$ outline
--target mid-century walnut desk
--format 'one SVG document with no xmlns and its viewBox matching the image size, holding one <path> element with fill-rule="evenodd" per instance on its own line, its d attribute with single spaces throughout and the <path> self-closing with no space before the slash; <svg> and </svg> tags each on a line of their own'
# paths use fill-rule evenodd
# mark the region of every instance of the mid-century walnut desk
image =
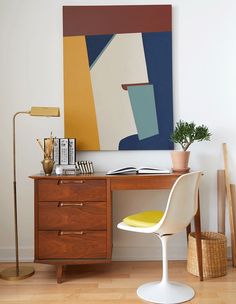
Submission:
<svg viewBox="0 0 236 304">
<path fill-rule="evenodd" d="M 34 179 L 35 207 L 35 262 L 39 263 L 54 264 L 57 266 L 57 282 L 61 284 L 64 265 L 78 264 L 107 263 L 111 262 L 112 254 L 112 190 L 121 190 L 170 189 L 180 174 L 175 173 L 154 175 L 149 174 L 125 175 L 107 175 L 104 173 L 94 173 L 96 174 L 58 176 L 54 175 L 50 176 L 38 175 L 30 176 Z M 200 280 L 203 280 L 202 263 L 202 252 L 200 236 L 201 235 L 200 214 L 200 208 L 194 218 L 197 246 L 198 263 L 200 276 Z M 190 225 L 187 231 L 190 232 Z"/>
</svg>

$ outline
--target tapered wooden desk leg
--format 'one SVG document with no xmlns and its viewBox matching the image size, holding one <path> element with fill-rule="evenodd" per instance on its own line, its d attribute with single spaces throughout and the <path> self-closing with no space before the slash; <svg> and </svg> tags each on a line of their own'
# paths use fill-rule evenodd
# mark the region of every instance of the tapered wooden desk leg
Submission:
<svg viewBox="0 0 236 304">
<path fill-rule="evenodd" d="M 57 283 L 60 283 L 58 284 L 62 283 L 63 269 L 63 265 L 57 265 L 56 267 L 56 271 Z"/>
<path fill-rule="evenodd" d="M 202 256 L 202 252 L 201 235 L 201 227 L 200 210 L 200 206 L 199 193 L 198 195 L 198 209 L 196 214 L 194 218 L 195 229 L 196 241 L 197 252 L 198 266 L 200 281 L 203 281 L 203 269 Z"/>
</svg>

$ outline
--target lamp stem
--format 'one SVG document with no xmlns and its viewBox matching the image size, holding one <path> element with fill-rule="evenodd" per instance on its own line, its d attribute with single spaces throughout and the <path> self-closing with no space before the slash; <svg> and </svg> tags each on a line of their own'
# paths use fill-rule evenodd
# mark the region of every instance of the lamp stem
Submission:
<svg viewBox="0 0 236 304">
<path fill-rule="evenodd" d="M 26 111 L 22 111 L 14 114 L 13 119 L 13 179 L 14 199 L 14 215 L 15 241 L 15 245 L 16 265 L 16 276 L 19 276 L 19 255 L 18 236 L 18 225 L 17 206 L 17 198 L 16 179 L 16 148 L 15 137 L 16 139 L 15 132 L 16 134 L 15 127 L 15 120 L 17 115 L 20 114 L 28 114 L 31 112 Z"/>
<path fill-rule="evenodd" d="M 34 268 L 30 266 L 19 266 L 19 257 L 18 234 L 18 223 L 17 218 L 18 220 L 17 211 L 17 194 L 16 171 L 16 130 L 15 123 L 17 114 L 28 114 L 32 116 L 53 116 L 58 117 L 60 116 L 59 112 L 59 108 L 36 107 L 32 107 L 30 111 L 21 111 L 14 114 L 13 119 L 13 177 L 14 199 L 14 214 L 15 236 L 15 246 L 16 262 L 16 266 L 3 270 L 0 274 L 0 278 L 7 280 L 19 280 L 24 279 L 33 275 L 34 273 Z"/>
</svg>

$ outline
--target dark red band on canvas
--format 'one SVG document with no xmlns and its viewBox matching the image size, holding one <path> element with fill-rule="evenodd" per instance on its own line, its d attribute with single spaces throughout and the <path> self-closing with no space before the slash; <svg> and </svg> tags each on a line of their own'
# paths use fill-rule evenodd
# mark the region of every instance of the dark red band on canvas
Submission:
<svg viewBox="0 0 236 304">
<path fill-rule="evenodd" d="M 63 35 L 66 36 L 89 35 L 124 33 L 149 32 L 162 32 L 171 31 L 172 26 L 171 17 L 171 5 L 144 5 L 130 6 L 123 5 L 125 6 L 63 6 Z"/>
</svg>

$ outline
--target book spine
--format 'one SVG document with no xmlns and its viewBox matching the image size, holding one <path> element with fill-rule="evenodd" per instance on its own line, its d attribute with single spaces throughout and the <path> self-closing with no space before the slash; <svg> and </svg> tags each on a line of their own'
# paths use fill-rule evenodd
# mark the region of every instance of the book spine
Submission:
<svg viewBox="0 0 236 304">
<path fill-rule="evenodd" d="M 69 143 L 69 164 L 75 164 L 76 160 L 76 139 L 74 138 L 70 138 L 68 139 Z"/>
<path fill-rule="evenodd" d="M 60 164 L 63 165 L 68 165 L 69 163 L 69 147 L 68 138 L 60 138 Z"/>
<path fill-rule="evenodd" d="M 90 173 L 94 173 L 93 164 L 90 160 L 89 163 Z"/>
<path fill-rule="evenodd" d="M 87 173 L 86 166 L 84 161 L 81 161 L 81 165 L 83 170 L 83 173 Z"/>
<path fill-rule="evenodd" d="M 79 168 L 81 173 L 84 173 L 83 166 L 82 168 L 81 160 L 78 164 Z"/>
<path fill-rule="evenodd" d="M 59 138 L 55 138 L 54 141 L 53 157 L 53 159 L 56 165 L 59 164 L 60 164 L 60 145 Z"/>
</svg>

